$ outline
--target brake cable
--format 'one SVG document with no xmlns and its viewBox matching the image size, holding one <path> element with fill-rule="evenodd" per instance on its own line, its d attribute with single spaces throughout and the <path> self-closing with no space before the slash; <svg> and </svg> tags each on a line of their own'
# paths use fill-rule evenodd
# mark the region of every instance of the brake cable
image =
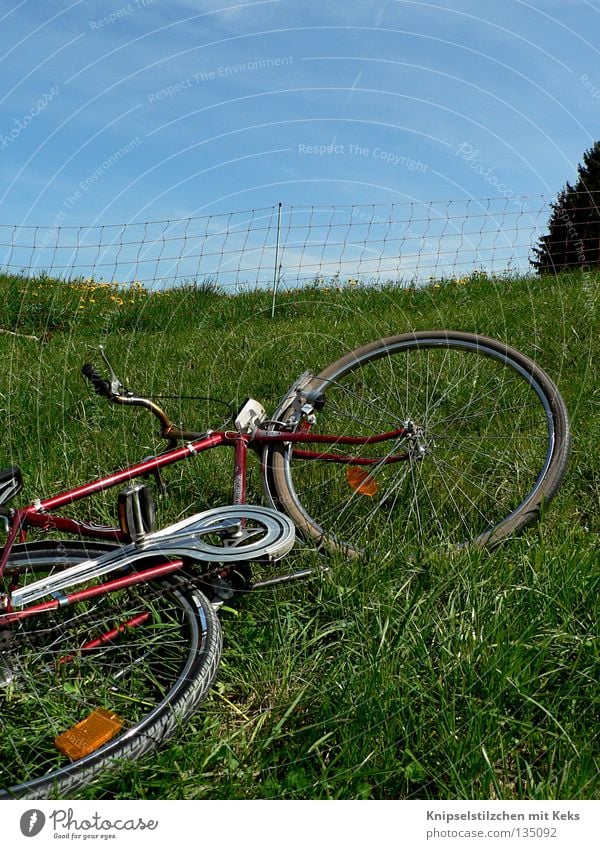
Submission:
<svg viewBox="0 0 600 849">
<path fill-rule="evenodd" d="M 144 396 L 152 400 L 160 399 L 161 400 L 194 400 L 210 402 L 224 406 L 228 409 L 229 415 L 225 422 L 232 420 L 235 414 L 233 402 L 227 402 L 221 399 L 214 398 L 209 396 L 170 395 L 156 394 Z"/>
</svg>

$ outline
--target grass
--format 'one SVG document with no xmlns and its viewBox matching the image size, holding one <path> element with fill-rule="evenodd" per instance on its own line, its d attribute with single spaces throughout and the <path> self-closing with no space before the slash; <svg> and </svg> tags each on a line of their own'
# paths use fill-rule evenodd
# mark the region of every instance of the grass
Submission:
<svg viewBox="0 0 600 849">
<path fill-rule="evenodd" d="M 32 499 L 138 460 L 156 449 L 153 422 L 141 411 L 118 411 L 93 395 L 78 374 L 82 362 L 100 360 L 93 348 L 101 341 L 126 382 L 142 393 L 204 395 L 237 403 L 250 394 L 272 409 L 294 378 L 306 368 L 317 370 L 349 350 L 375 338 L 409 330 L 446 328 L 479 332 L 503 340 L 535 359 L 556 381 L 571 413 L 574 441 L 569 475 L 539 524 L 492 553 L 461 553 L 449 559 L 414 549 L 384 563 L 337 561 L 331 571 L 305 583 L 248 595 L 222 613 L 225 643 L 218 681 L 208 701 L 174 742 L 155 756 L 102 779 L 81 794 L 86 798 L 198 799 L 251 798 L 594 799 L 599 792 L 598 595 L 597 539 L 600 490 L 597 360 L 599 276 L 573 274 L 555 278 L 493 277 L 478 272 L 462 280 L 436 281 L 424 289 L 325 284 L 278 295 L 274 319 L 269 292 L 251 292 L 231 298 L 214 287 L 193 287 L 152 295 L 138 287 L 118 287 L 85 281 L 69 284 L 48 278 L 0 277 L 0 327 L 19 335 L 0 334 L 3 369 L 0 378 L 1 452 L 4 465 L 16 463 L 24 470 L 26 499 Z M 159 505 L 163 520 L 231 501 L 229 458 L 212 451 L 199 464 L 180 464 L 166 473 L 170 500 Z M 164 401 L 173 418 L 198 428 L 221 425 L 223 408 L 214 402 Z M 110 518 L 114 511 L 112 493 L 86 508 L 90 518 Z M 250 469 L 251 498 L 262 497 L 258 464 Z"/>
</svg>

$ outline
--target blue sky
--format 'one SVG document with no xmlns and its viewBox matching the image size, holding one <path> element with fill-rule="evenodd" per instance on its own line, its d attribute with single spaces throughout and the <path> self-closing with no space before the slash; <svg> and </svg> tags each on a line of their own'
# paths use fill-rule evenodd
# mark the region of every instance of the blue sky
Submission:
<svg viewBox="0 0 600 849">
<path fill-rule="evenodd" d="M 0 108 L 0 223 L 5 225 L 110 224 L 185 217 L 268 207 L 274 204 L 382 204 L 555 194 L 574 175 L 582 154 L 600 135 L 600 3 L 583 0 L 476 2 L 472 0 L 367 0 L 346 5 L 325 0 L 266 0 L 228 5 L 218 0 L 157 0 L 50 2 L 0 2 L 2 34 Z"/>
</svg>

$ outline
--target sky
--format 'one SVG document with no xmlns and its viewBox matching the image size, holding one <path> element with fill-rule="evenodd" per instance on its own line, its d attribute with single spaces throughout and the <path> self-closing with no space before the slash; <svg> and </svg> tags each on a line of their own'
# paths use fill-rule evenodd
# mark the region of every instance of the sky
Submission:
<svg viewBox="0 0 600 849">
<path fill-rule="evenodd" d="M 274 261 L 272 229 L 278 209 L 282 227 L 291 226 L 298 237 L 286 244 L 288 267 L 313 272 L 320 241 L 339 245 L 404 237 L 409 270 L 419 256 L 461 251 L 460 235 L 473 248 L 481 222 L 463 223 L 476 210 L 490 213 L 496 229 L 512 229 L 521 214 L 524 229 L 543 226 L 548 202 L 575 173 L 583 153 L 600 135 L 600 2 L 596 0 L 477 0 L 363 0 L 346 4 L 324 0 L 262 0 L 228 5 L 224 0 L 78 0 L 70 2 L 0 2 L 0 242 L 11 247 L 4 264 L 38 268 L 52 264 L 47 251 L 58 249 L 60 267 L 66 268 L 60 235 L 85 226 L 109 228 L 88 233 L 90 252 L 70 259 L 75 270 L 93 263 L 91 246 L 120 243 L 123 254 L 106 260 L 106 276 L 120 272 L 127 242 L 144 243 L 143 230 L 110 230 L 111 226 L 194 219 L 195 225 L 170 223 L 160 238 L 174 243 L 164 256 L 200 255 L 190 244 L 204 235 L 207 255 L 226 257 L 240 251 L 248 231 L 256 268 L 259 242 L 265 267 Z M 223 233 L 227 215 L 240 222 L 236 237 L 210 245 L 210 237 Z M 370 259 L 360 271 L 375 272 L 377 248 L 368 245 Z M 440 251 L 443 217 L 456 221 Z M 335 240 L 332 233 L 338 225 L 333 207 L 345 208 Z M 159 257 L 152 245 L 145 254 L 148 266 Z M 343 274 L 359 255 L 349 251 Z M 128 266 L 127 275 L 143 276 L 141 268 Z M 495 261 L 510 262 L 509 253 L 494 255 Z M 154 267 L 154 279 L 169 276 Z"/>
</svg>

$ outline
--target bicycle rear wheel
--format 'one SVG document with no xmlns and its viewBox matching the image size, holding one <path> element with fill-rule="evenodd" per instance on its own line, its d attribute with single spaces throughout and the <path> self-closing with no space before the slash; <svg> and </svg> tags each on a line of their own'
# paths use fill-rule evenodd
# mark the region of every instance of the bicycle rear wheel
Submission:
<svg viewBox="0 0 600 849">
<path fill-rule="evenodd" d="M 202 594 L 191 588 L 179 589 L 175 580 L 135 586 L 23 620 L 0 631 L 0 798 L 65 798 L 119 761 L 136 759 L 169 738 L 205 697 L 216 675 L 221 649 L 221 632 L 215 610 Z M 14 547 L 7 569 L 8 576 L 17 572 L 33 580 L 107 550 L 110 545 L 68 543 L 22 544 Z"/>
<path fill-rule="evenodd" d="M 331 549 L 351 556 L 364 549 L 390 552 L 409 541 L 421 547 L 494 545 L 536 518 L 541 504 L 554 496 L 566 469 L 570 440 L 566 407 L 552 381 L 533 361 L 508 346 L 482 336 L 456 332 L 416 332 L 379 340 L 349 353 L 316 375 L 306 391 L 324 395 L 324 405 L 309 432 L 366 438 L 406 428 L 409 432 L 374 444 L 317 447 L 309 444 L 268 447 L 265 466 L 277 502 L 304 535 Z M 294 420 L 292 405 L 278 417 L 286 424 Z M 304 451 L 322 451 L 321 459 L 308 459 Z"/>
</svg>

